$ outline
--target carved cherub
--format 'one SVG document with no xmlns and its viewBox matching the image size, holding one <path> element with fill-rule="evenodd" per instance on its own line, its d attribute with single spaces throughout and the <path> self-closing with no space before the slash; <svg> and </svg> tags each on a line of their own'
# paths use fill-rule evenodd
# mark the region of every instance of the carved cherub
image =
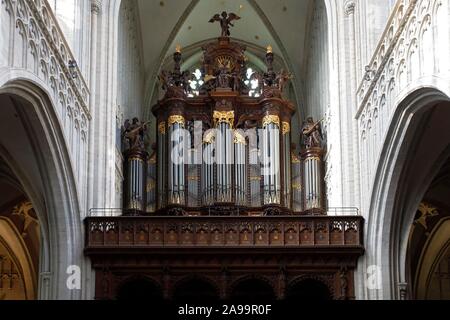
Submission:
<svg viewBox="0 0 450 320">
<path fill-rule="evenodd" d="M 290 80 L 293 78 L 292 74 L 287 71 L 286 72 L 283 68 L 277 76 L 275 81 L 278 85 L 278 89 L 282 92 L 284 92 L 284 89 L 289 80 Z"/>
<path fill-rule="evenodd" d="M 239 20 L 240 18 L 239 16 L 233 13 L 227 14 L 227 12 L 223 11 L 221 15 L 219 14 L 215 14 L 209 21 L 210 23 L 214 23 L 219 20 L 222 31 L 221 36 L 224 37 L 229 37 L 230 35 L 230 30 L 229 32 L 230 26 L 233 27 L 235 26 L 231 23 L 234 20 Z"/>
<path fill-rule="evenodd" d="M 22 218 L 24 223 L 23 225 L 22 232 L 22 236 L 26 236 L 28 228 L 32 222 L 36 222 L 37 224 L 37 218 L 35 215 L 31 202 L 24 202 L 14 207 L 12 214 L 12 215 L 16 215 L 21 217 Z"/>
<path fill-rule="evenodd" d="M 172 84 L 171 82 L 172 82 L 170 74 L 167 71 L 163 70 L 158 77 L 158 79 L 160 82 L 163 90 L 167 90 Z"/>
</svg>

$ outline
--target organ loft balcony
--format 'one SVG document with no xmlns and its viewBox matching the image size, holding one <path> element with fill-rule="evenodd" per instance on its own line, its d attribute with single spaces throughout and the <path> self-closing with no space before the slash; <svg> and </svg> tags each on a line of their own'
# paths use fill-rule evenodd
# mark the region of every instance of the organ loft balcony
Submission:
<svg viewBox="0 0 450 320">
<path fill-rule="evenodd" d="M 354 208 L 327 208 L 324 181 L 324 148 L 321 122 L 308 117 L 302 125 L 300 153 L 293 144 L 292 119 L 296 111 L 294 104 L 285 98 L 285 88 L 292 76 L 288 71 L 275 71 L 273 50 L 269 46 L 265 55 L 266 71 L 248 73 L 245 45 L 231 41 L 228 30 L 222 30 L 222 37 L 204 46 L 201 71 L 196 72 L 196 91 L 192 90 L 193 72 L 181 69 L 182 54 L 179 46 L 173 56 L 173 70 L 162 72 L 159 77 L 164 95 L 152 109 L 156 122 L 156 142 L 151 151 L 145 140 L 148 124 L 136 118 L 125 122 L 122 133 L 124 166 L 123 208 L 118 210 L 94 209 L 86 220 L 86 254 L 91 258 L 96 274 L 96 298 L 111 299 L 120 294 L 120 284 L 131 276 L 150 277 L 164 289 L 164 297 L 170 299 L 180 280 L 187 275 L 202 276 L 221 283 L 221 297 L 225 299 L 237 282 L 246 277 L 262 277 L 272 284 L 278 298 L 282 299 L 290 282 L 293 286 L 302 279 L 312 279 L 328 293 L 323 295 L 339 299 L 354 298 L 353 273 L 359 256 L 363 254 L 363 219 Z M 211 21 L 229 21 L 225 12 Z"/>
<path fill-rule="evenodd" d="M 86 226 L 86 250 L 87 254 L 100 252 L 135 253 L 175 251 L 182 251 L 186 249 L 194 249 L 200 252 L 216 251 L 223 248 L 225 252 L 243 252 L 256 250 L 260 253 L 269 248 L 267 253 L 280 252 L 276 249 L 288 249 L 294 252 L 330 253 L 333 248 L 338 254 L 346 251 L 356 255 L 362 254 L 364 250 L 362 239 L 363 223 L 363 217 L 355 216 L 204 216 L 195 217 L 193 216 L 179 217 L 168 216 L 142 217 L 131 216 L 89 217 L 85 220 Z M 350 208 L 344 211 L 350 212 L 357 209 Z"/>
</svg>

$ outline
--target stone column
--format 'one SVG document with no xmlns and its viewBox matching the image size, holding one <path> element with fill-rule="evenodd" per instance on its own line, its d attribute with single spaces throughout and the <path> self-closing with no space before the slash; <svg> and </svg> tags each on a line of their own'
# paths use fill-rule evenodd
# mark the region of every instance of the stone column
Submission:
<svg viewBox="0 0 450 320">
<path fill-rule="evenodd" d="M 101 11 L 101 1 L 97 0 L 91 0 L 91 26 L 90 71 L 89 88 L 90 86 L 90 108 L 92 113 L 93 119 L 90 123 L 89 133 L 88 170 L 88 186 L 87 199 L 88 210 L 93 207 L 97 207 L 94 203 L 94 174 L 95 166 L 94 155 L 95 145 L 94 141 L 96 140 L 94 126 L 96 125 L 98 116 L 98 109 L 93 107 L 96 101 L 96 85 L 97 63 L 97 36 L 98 32 L 97 28 L 98 24 L 98 16 Z"/>
<path fill-rule="evenodd" d="M 348 18 L 348 32 L 349 30 L 348 39 L 349 53 L 350 85 L 351 106 L 353 107 L 348 110 L 349 113 L 348 120 L 351 124 L 351 141 L 348 142 L 352 144 L 351 153 L 353 168 L 353 175 L 354 179 L 353 184 L 353 190 L 352 195 L 349 200 L 353 205 L 359 208 L 360 206 L 360 171 L 359 167 L 360 163 L 359 145 L 358 136 L 359 138 L 358 122 L 353 118 L 358 109 L 357 102 L 357 89 L 358 83 L 356 65 L 357 65 L 356 44 L 356 38 L 355 15 L 356 4 L 351 0 L 345 3 L 345 13 Z"/>
</svg>

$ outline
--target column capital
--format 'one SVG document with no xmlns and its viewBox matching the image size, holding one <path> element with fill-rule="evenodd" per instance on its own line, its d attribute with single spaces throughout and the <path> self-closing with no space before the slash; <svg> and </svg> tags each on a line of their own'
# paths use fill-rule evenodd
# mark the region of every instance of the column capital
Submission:
<svg viewBox="0 0 450 320">
<path fill-rule="evenodd" d="M 347 1 L 344 8 L 345 12 L 346 15 L 349 16 L 354 14 L 356 5 L 354 1 Z"/>
<path fill-rule="evenodd" d="M 102 1 L 100 0 L 91 0 L 91 13 L 96 14 L 94 15 L 99 15 L 101 13 L 102 5 Z"/>
</svg>

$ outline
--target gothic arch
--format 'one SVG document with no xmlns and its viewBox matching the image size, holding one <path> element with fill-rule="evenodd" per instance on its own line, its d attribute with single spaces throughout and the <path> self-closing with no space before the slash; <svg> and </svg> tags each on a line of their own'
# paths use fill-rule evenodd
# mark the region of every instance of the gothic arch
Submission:
<svg viewBox="0 0 450 320">
<path fill-rule="evenodd" d="M 18 121 L 23 127 L 12 128 L 21 134 L 14 143 L 27 147 L 30 152 L 25 154 L 11 147 L 12 142 L 0 139 L 0 155 L 20 183 L 24 191 L 31 201 L 41 224 L 41 249 L 39 277 L 39 299 L 81 299 L 81 290 L 70 290 L 64 285 L 67 280 L 67 268 L 74 265 L 79 266 L 81 270 L 85 270 L 82 248 L 82 243 L 80 209 L 76 181 L 64 135 L 57 113 L 47 90 L 37 82 L 26 80 L 35 78 L 19 73 L 10 73 L 1 77 L 0 97 L 9 101 L 11 110 L 15 110 Z M 35 167 L 30 167 L 30 162 L 34 163 Z M 2 107 L 7 107 L 4 103 Z"/>
<path fill-rule="evenodd" d="M 448 135 L 435 139 L 449 117 L 444 116 L 450 111 L 450 99 L 448 95 L 435 87 L 410 88 L 400 101 L 395 109 L 381 153 L 381 157 L 376 170 L 368 214 L 366 244 L 368 248 L 373 248 L 373 254 L 366 252 L 364 270 L 360 270 L 364 275 L 364 294 L 366 298 L 375 299 L 399 299 L 404 295 L 402 291 L 407 283 L 408 277 L 406 265 L 406 256 L 409 233 L 417 208 L 433 178 L 450 155 L 450 139 Z M 368 276 L 365 272 L 370 269 L 378 271 L 375 279 L 375 286 L 368 286 Z M 434 139 L 432 144 L 426 143 L 425 138 Z"/>
</svg>

